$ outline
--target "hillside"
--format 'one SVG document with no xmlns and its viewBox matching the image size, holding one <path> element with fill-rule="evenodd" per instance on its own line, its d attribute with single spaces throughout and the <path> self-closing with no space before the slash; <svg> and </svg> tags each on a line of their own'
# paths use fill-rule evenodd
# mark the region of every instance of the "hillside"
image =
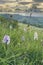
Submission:
<svg viewBox="0 0 43 65">
<path fill-rule="evenodd" d="M 43 2 L 36 2 L 33 0 L 24 0 L 26 1 L 22 0 L 16 0 L 18 1 L 14 0 L 16 1 L 4 1 L 0 2 L 3 4 L 0 4 L 0 11 L 3 12 L 3 11 L 8 12 L 6 11 L 11 12 L 9 11 L 13 12 L 17 11 L 18 13 L 18 11 L 23 12 L 26 10 L 26 11 L 31 9 L 31 8 L 33 5 L 34 4 L 36 4 L 37 8 L 38 11 L 42 10 L 40 11 L 43 12 Z M 28 3 L 24 5 L 22 4 L 18 4 L 21 2 Z M 5 2 L 5 3 L 4 4 L 4 2 Z M 32 2 L 33 2 L 34 3 L 32 3 Z M 38 5 L 37 6 L 37 4 L 38 4 Z M 31 11 L 29 11 L 29 12 L 30 12 Z"/>
<path fill-rule="evenodd" d="M 30 26 L 28 27 L 28 25 L 27 24 L 18 23 L 18 27 L 17 28 L 10 29 L 10 27 L 9 26 L 12 25 L 10 20 L 7 19 L 7 20 L 3 18 L 3 20 L 1 19 L 1 22 L 0 22 L 0 65 L 43 65 L 43 29 L 42 28 L 32 27 L 32 26 Z M 6 44 L 2 42 L 4 35 L 9 35 L 11 40 L 10 40 L 10 43 L 7 45 L 7 49 L 6 49 Z M 38 40 L 34 40 L 34 32 L 37 32 L 38 33 Z M 26 28 L 26 30 L 23 29 Z M 10 25 L 9 24 L 10 23 Z M 8 27 L 7 26 L 8 26 Z"/>
<path fill-rule="evenodd" d="M 38 13 L 36 16 L 35 12 L 31 17 L 31 19 L 29 14 L 26 14 L 28 15 L 21 13 L 23 14 L 17 13 L 19 14 L 0 14 L 0 16 L 4 17 L 8 19 L 18 20 L 19 22 L 27 24 L 34 26 L 43 28 L 43 14 L 38 15 Z M 13 17 L 10 17 L 11 16 Z"/>
</svg>

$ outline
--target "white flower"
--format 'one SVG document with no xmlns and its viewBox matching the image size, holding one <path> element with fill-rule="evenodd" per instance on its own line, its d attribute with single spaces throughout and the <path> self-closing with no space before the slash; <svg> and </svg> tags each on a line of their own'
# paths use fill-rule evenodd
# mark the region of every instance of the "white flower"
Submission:
<svg viewBox="0 0 43 65">
<path fill-rule="evenodd" d="M 24 29 L 25 33 L 27 30 L 25 27 Z"/>
<path fill-rule="evenodd" d="M 22 41 L 25 41 L 25 37 L 23 35 L 21 38 Z"/>
<path fill-rule="evenodd" d="M 11 30 L 13 28 L 11 24 L 10 27 Z"/>
<path fill-rule="evenodd" d="M 34 40 L 38 40 L 38 33 L 36 31 L 34 34 Z"/>
<path fill-rule="evenodd" d="M 6 35 L 5 35 L 3 39 L 3 43 L 5 43 L 9 44 L 10 42 L 10 36 Z"/>
</svg>

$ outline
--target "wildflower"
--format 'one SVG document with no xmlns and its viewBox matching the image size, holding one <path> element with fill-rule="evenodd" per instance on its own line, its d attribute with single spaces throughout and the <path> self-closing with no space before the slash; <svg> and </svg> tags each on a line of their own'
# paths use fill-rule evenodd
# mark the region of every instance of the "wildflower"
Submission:
<svg viewBox="0 0 43 65">
<path fill-rule="evenodd" d="M 10 27 L 11 30 L 13 28 L 11 24 Z"/>
<path fill-rule="evenodd" d="M 41 43 L 43 47 L 43 39 L 41 39 Z"/>
<path fill-rule="evenodd" d="M 3 43 L 5 43 L 9 44 L 10 42 L 10 36 L 6 35 L 5 35 L 3 39 Z"/>
<path fill-rule="evenodd" d="M 21 38 L 22 41 L 25 41 L 25 37 L 23 35 Z"/>
<path fill-rule="evenodd" d="M 38 33 L 36 31 L 34 34 L 34 40 L 38 40 Z"/>
<path fill-rule="evenodd" d="M 25 33 L 27 30 L 25 27 L 24 29 Z"/>
</svg>

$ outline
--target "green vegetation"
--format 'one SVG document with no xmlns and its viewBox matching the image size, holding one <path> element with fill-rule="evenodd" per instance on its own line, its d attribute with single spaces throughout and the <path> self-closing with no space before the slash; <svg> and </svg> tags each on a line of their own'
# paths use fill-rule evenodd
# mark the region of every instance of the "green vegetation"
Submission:
<svg viewBox="0 0 43 65">
<path fill-rule="evenodd" d="M 15 26 L 14 22 L 17 22 L 15 21 L 14 20 L 13 24 L 11 20 L 3 19 L 0 18 L 0 23 L 1 21 L 0 26 L 0 65 L 43 65 L 43 42 L 40 41 L 43 40 L 43 29 L 38 28 L 30 26 L 29 27 L 25 24 L 17 23 L 16 26 L 19 26 L 15 28 L 15 27 L 12 29 L 9 28 L 9 24 Z M 10 36 L 11 40 L 10 44 L 7 46 L 7 51 L 5 46 L 5 45 L 6 44 L 2 43 L 2 40 L 5 34 L 8 34 Z M 37 31 L 38 33 L 38 37 L 39 35 L 37 42 L 35 39 L 34 41 L 33 35 L 34 37 L 34 32 Z M 24 35 L 25 39 L 24 41 L 22 40 L 21 40 L 22 35 L 23 37 Z M 27 31 L 24 31 L 24 27 L 28 28 L 27 29 Z"/>
<path fill-rule="evenodd" d="M 9 28 L 10 26 L 10 24 L 13 28 L 17 28 L 18 26 L 18 21 L 16 20 L 11 20 L 11 18 L 9 19 L 5 19 L 4 17 L 0 17 L 0 23 L 4 25 L 1 25 L 5 27 L 3 28 Z"/>
</svg>

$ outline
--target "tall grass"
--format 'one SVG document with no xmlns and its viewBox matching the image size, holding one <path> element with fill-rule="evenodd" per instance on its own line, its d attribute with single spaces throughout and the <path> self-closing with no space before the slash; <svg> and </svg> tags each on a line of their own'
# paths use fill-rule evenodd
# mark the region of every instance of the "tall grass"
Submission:
<svg viewBox="0 0 43 65">
<path fill-rule="evenodd" d="M 41 43 L 41 39 L 43 39 L 43 29 L 41 30 L 40 28 L 36 28 L 35 26 L 35 28 L 31 26 L 27 27 L 28 26 L 25 24 L 20 25 L 22 23 L 19 23 L 18 22 L 19 26 L 18 28 L 14 28 L 10 30 L 9 26 L 8 28 L 4 26 L 6 26 L 10 23 L 8 22 L 9 23 L 4 22 L 6 23 L 1 23 L 0 26 L 0 65 L 43 65 L 43 44 Z M 9 35 L 11 39 L 11 41 L 9 45 L 7 45 L 7 51 L 5 45 L 2 41 L 3 38 L 5 34 Z M 34 37 L 34 32 L 37 31 L 38 33 L 38 40 L 36 40 L 38 41 L 34 40 L 33 35 Z M 23 35 L 25 37 L 25 41 L 22 41 L 21 38 Z M 24 31 L 24 27 L 26 27 L 28 28 L 26 32 Z"/>
</svg>

